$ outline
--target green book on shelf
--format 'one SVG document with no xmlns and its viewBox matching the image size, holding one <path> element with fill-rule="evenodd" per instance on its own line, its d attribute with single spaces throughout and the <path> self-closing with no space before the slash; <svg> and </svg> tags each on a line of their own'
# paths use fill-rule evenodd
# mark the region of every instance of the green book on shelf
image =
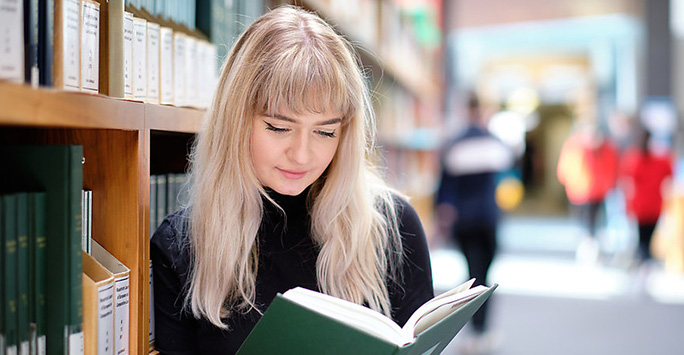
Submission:
<svg viewBox="0 0 684 355">
<path fill-rule="evenodd" d="M 2 320 L 4 326 L 5 346 L 6 354 L 17 353 L 18 345 L 17 322 L 17 245 L 16 222 L 16 196 L 12 194 L 5 194 L 1 198 L 3 212 L 2 216 L 3 256 L 3 272 L 2 279 L 4 295 L 3 294 L 4 301 L 2 305 L 4 314 Z"/>
<path fill-rule="evenodd" d="M 16 270 L 17 276 L 17 326 L 18 346 L 19 354 L 28 354 L 29 348 L 30 333 L 29 322 L 29 276 L 28 272 L 29 260 L 28 233 L 28 194 L 23 192 L 21 193 L 16 193 L 16 223 L 17 245 L 17 265 Z"/>
<path fill-rule="evenodd" d="M 31 339 L 32 347 L 38 350 L 34 353 L 41 354 L 46 354 L 46 303 L 47 299 L 46 278 L 46 246 L 47 242 L 46 237 L 46 194 L 43 192 L 32 192 L 29 196 L 29 273 L 31 281 L 29 288 L 30 290 L 30 319 L 33 333 Z"/>
<path fill-rule="evenodd" d="M 237 354 L 280 354 L 284 353 L 325 354 L 439 354 L 496 289 L 498 285 L 472 287 L 473 279 L 451 290 L 428 301 L 416 310 L 403 327 L 400 327 L 389 318 L 363 306 L 310 290 L 298 287 L 277 295 L 239 350 Z"/>
<path fill-rule="evenodd" d="M 32 190 L 46 192 L 46 251 L 47 313 L 47 352 L 51 354 L 68 354 L 70 349 L 83 349 L 82 317 L 83 307 L 82 300 L 81 213 L 81 192 L 83 188 L 82 147 L 75 145 L 38 145 L 36 146 L 9 146 L 0 148 L 0 153 L 7 160 L 6 164 L 13 167 L 8 173 L 12 181 Z"/>
</svg>

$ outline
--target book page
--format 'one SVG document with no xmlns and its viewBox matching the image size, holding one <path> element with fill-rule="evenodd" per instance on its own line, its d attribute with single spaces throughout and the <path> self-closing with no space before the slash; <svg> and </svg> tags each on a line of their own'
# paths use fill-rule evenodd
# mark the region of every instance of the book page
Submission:
<svg viewBox="0 0 684 355">
<path fill-rule="evenodd" d="M 405 337 L 400 327 L 393 321 L 380 313 L 363 306 L 325 294 L 299 287 L 286 291 L 283 297 L 302 306 L 351 326 L 382 339 L 401 346 L 411 342 L 413 337 Z"/>
<path fill-rule="evenodd" d="M 480 285 L 473 288 L 460 292 L 456 292 L 448 291 L 449 295 L 445 296 L 441 295 L 425 304 L 417 309 L 404 326 L 403 330 L 407 336 L 414 337 L 421 332 L 439 321 L 488 289 L 489 288 L 485 286 Z"/>
</svg>

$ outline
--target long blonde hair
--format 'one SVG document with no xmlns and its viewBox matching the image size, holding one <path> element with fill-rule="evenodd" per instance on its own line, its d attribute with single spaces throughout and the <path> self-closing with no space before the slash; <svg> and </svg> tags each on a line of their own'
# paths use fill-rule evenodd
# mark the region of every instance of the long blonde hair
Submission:
<svg viewBox="0 0 684 355">
<path fill-rule="evenodd" d="M 321 291 L 371 308 L 390 316 L 391 310 L 388 287 L 403 257 L 393 191 L 386 186 L 377 169 L 368 159 L 374 154 L 374 121 L 369 92 L 355 52 L 349 43 L 316 15 L 293 6 L 283 6 L 267 13 L 250 25 L 237 41 L 224 65 L 215 96 L 194 146 L 191 158 L 191 183 L 189 201 L 192 271 L 187 301 L 196 317 L 203 316 L 221 329 L 227 327 L 221 320 L 235 311 L 247 311 L 254 307 L 258 257 L 257 236 L 263 215 L 263 196 L 270 199 L 258 181 L 250 156 L 251 121 L 255 114 L 272 113 L 281 106 L 297 112 L 320 112 L 331 109 L 342 113 L 343 120 L 338 149 L 328 169 L 309 189 L 312 238 L 320 250 L 316 265 L 318 284 Z"/>
</svg>

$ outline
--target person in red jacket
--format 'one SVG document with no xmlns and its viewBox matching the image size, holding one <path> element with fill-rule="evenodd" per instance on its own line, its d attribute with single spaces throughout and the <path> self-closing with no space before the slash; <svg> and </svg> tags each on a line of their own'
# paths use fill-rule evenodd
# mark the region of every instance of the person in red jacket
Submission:
<svg viewBox="0 0 684 355">
<path fill-rule="evenodd" d="M 618 157 L 618 149 L 607 137 L 603 135 L 595 124 L 582 123 L 578 128 L 566 141 L 561 150 L 557 168 L 557 175 L 560 183 L 564 185 L 569 202 L 577 208 L 587 236 L 578 247 L 577 256 L 581 261 L 595 261 L 598 256 L 599 250 L 596 235 L 599 213 L 607 194 L 615 185 L 617 175 Z"/>
<path fill-rule="evenodd" d="M 653 150 L 649 148 L 650 134 L 647 130 L 643 130 L 637 145 L 626 150 L 621 159 L 620 168 L 620 182 L 625 194 L 627 214 L 637 222 L 638 228 L 639 241 L 637 250 L 639 259 L 643 261 L 651 259 L 650 246 L 652 236 L 661 213 L 663 201 L 663 191 L 669 184 L 672 173 L 672 160 L 669 153 L 656 154 Z"/>
</svg>

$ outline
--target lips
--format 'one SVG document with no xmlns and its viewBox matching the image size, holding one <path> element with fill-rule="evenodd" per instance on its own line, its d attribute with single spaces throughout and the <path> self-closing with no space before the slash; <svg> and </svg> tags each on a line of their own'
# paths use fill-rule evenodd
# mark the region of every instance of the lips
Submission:
<svg viewBox="0 0 684 355">
<path fill-rule="evenodd" d="M 279 170 L 285 178 L 289 179 L 296 180 L 300 179 L 306 175 L 306 171 L 296 171 L 281 169 L 279 167 L 278 171 Z"/>
</svg>

